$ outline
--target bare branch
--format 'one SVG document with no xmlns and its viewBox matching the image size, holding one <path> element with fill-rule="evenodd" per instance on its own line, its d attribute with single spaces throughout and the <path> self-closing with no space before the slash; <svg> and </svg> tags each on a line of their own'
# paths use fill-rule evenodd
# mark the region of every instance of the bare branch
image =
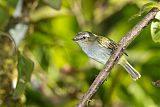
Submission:
<svg viewBox="0 0 160 107">
<path fill-rule="evenodd" d="M 127 47 L 138 35 L 143 29 L 144 28 L 150 23 L 152 19 L 154 19 L 155 16 L 158 11 L 158 9 L 157 8 L 153 8 L 145 17 L 130 30 L 120 41 L 117 48 L 114 53 L 109 59 L 102 70 L 101 71 L 96 78 L 92 84 L 89 89 L 82 98 L 77 106 L 78 107 L 84 107 L 86 104 L 90 99 L 96 92 L 102 83 L 106 80 L 110 73 L 114 65 L 117 64 L 117 63 L 122 55 L 124 51 Z"/>
</svg>

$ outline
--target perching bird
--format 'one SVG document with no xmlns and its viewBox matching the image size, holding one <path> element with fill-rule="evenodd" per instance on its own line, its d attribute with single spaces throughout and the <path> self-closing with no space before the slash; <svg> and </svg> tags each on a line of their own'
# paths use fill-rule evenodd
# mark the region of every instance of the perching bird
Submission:
<svg viewBox="0 0 160 107">
<path fill-rule="evenodd" d="M 74 41 L 78 43 L 84 52 L 91 58 L 103 64 L 104 64 L 108 61 L 109 57 L 113 54 L 113 52 L 115 49 L 117 45 L 114 41 L 108 38 L 101 36 L 99 36 L 90 32 L 84 31 L 86 32 L 79 32 L 73 39 Z M 119 64 L 125 68 L 126 70 L 134 80 L 136 80 L 142 76 L 129 64 L 129 63 L 126 59 L 124 55 L 123 55 L 119 61 L 118 64 Z"/>
</svg>

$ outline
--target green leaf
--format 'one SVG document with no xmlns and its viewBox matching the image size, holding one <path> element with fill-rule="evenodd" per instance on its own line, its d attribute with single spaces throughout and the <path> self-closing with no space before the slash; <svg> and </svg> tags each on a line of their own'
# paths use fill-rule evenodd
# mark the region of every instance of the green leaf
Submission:
<svg viewBox="0 0 160 107">
<path fill-rule="evenodd" d="M 160 42 L 160 13 L 159 11 L 155 17 L 156 21 L 155 19 L 151 24 L 151 35 L 154 42 Z"/>
<path fill-rule="evenodd" d="M 160 10 L 160 4 L 159 4 L 156 2 L 151 2 L 144 4 L 140 11 L 140 13 L 142 13 L 149 9 L 155 8 L 159 8 Z"/>
<path fill-rule="evenodd" d="M 25 89 L 25 88 L 28 82 L 30 82 L 31 75 L 34 67 L 34 63 L 27 57 L 26 57 L 23 55 L 18 51 L 18 63 L 17 67 L 18 71 L 18 79 L 16 88 L 13 94 L 13 98 L 19 98 L 23 93 L 24 95 Z"/>
<path fill-rule="evenodd" d="M 42 1 L 51 7 L 55 9 L 59 10 L 61 6 L 61 0 L 44 0 Z"/>
<path fill-rule="evenodd" d="M 160 9 L 160 4 L 156 2 L 152 2 L 154 1 L 147 3 L 143 5 L 139 12 L 140 13 L 138 13 L 134 15 L 130 17 L 132 18 L 129 18 L 129 21 L 134 19 L 140 16 L 146 11 L 149 9 L 156 8 Z"/>
<path fill-rule="evenodd" d="M 141 13 L 138 13 L 133 15 L 129 18 L 129 22 L 130 21 L 141 16 Z"/>
<path fill-rule="evenodd" d="M 0 28 L 1 30 L 5 29 L 5 27 L 7 26 L 9 19 L 9 15 L 7 10 L 6 12 L 6 9 L 0 6 Z"/>
</svg>

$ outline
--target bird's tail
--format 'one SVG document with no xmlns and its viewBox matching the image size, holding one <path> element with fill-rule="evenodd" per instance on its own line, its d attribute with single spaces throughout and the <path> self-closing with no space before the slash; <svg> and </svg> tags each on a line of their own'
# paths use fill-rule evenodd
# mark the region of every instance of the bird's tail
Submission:
<svg viewBox="0 0 160 107">
<path fill-rule="evenodd" d="M 136 71 L 137 70 L 133 68 L 125 58 L 123 55 L 119 63 L 119 64 L 125 68 L 125 69 L 130 75 L 134 80 L 136 80 L 142 76 Z"/>
</svg>

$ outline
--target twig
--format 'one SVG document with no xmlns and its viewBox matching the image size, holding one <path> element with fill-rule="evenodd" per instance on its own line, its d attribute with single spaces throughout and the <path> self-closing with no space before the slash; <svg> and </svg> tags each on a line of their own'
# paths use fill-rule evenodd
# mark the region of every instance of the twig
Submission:
<svg viewBox="0 0 160 107">
<path fill-rule="evenodd" d="M 8 33 L 6 33 L 2 31 L 0 31 L 0 35 L 2 35 L 8 37 L 11 41 L 13 45 L 13 53 L 12 51 L 13 54 L 17 52 L 17 48 L 14 38 Z"/>
<path fill-rule="evenodd" d="M 106 80 L 109 75 L 111 71 L 111 70 L 116 63 L 117 65 L 117 63 L 122 55 L 124 51 L 127 47 L 138 35 L 142 30 L 145 27 L 150 23 L 152 19 L 154 19 L 155 16 L 158 11 L 158 9 L 157 8 L 153 8 L 145 17 L 130 30 L 120 41 L 117 48 L 114 53 L 109 59 L 102 70 L 101 71 L 96 78 L 92 84 L 89 89 L 82 98 L 77 106 L 78 107 L 84 107 L 86 104 L 90 99 L 96 92 L 101 84 Z"/>
</svg>

